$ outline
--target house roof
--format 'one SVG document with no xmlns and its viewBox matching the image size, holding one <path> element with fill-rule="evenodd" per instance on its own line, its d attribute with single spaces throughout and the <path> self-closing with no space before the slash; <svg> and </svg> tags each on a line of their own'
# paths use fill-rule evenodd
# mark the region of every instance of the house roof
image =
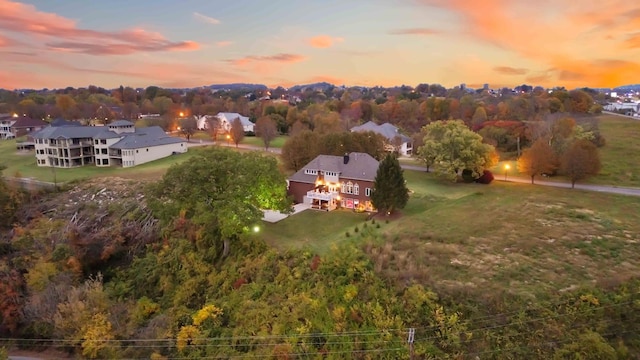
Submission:
<svg viewBox="0 0 640 360">
<path fill-rule="evenodd" d="M 57 118 L 50 123 L 50 126 L 54 127 L 69 126 L 80 126 L 82 125 L 78 122 L 74 121 L 69 121 L 61 118 Z"/>
<path fill-rule="evenodd" d="M 92 138 L 104 131 L 110 131 L 103 127 L 85 126 L 68 126 L 56 127 L 48 126 L 30 135 L 35 139 L 47 139 L 68 138 L 66 139 L 75 138 Z"/>
<path fill-rule="evenodd" d="M 110 147 L 114 149 L 136 149 L 140 148 L 157 146 L 180 143 L 185 143 L 187 140 L 169 136 L 162 131 L 162 137 L 155 136 L 158 134 L 139 132 L 125 135 L 124 138 L 119 141 Z"/>
<path fill-rule="evenodd" d="M 350 160 L 344 165 L 344 156 L 322 155 L 318 156 L 289 178 L 290 181 L 294 181 L 308 183 L 314 183 L 317 176 L 313 175 L 305 174 L 305 170 L 316 170 L 338 172 L 340 178 L 370 181 L 374 181 L 379 167 L 379 162 L 367 153 L 355 152 L 348 154 Z"/>
<path fill-rule="evenodd" d="M 134 126 L 134 123 L 127 120 L 117 120 L 108 124 L 108 126 L 113 127 Z"/>
<path fill-rule="evenodd" d="M 378 125 L 372 121 L 367 122 L 367 123 L 354 127 L 350 130 L 353 132 L 360 132 L 371 131 L 379 134 L 385 137 L 387 140 L 392 141 L 396 136 L 400 136 L 403 142 L 410 142 L 410 138 L 400 133 L 399 132 L 397 127 L 389 123 Z"/>
<path fill-rule="evenodd" d="M 221 121 L 223 120 L 229 123 L 230 124 L 237 118 L 239 118 L 243 126 L 250 126 L 254 125 L 249 119 L 248 117 L 240 115 L 239 113 L 238 113 L 221 112 L 216 115 Z"/>
<path fill-rule="evenodd" d="M 43 126 L 47 126 L 49 124 L 46 122 L 38 119 L 34 119 L 27 117 L 22 116 L 24 117 L 18 117 L 15 122 L 12 126 L 12 128 L 33 127 Z"/>
</svg>

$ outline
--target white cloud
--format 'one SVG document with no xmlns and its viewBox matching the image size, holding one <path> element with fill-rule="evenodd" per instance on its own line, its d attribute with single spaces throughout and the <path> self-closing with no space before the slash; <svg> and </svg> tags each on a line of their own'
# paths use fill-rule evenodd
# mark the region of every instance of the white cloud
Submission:
<svg viewBox="0 0 640 360">
<path fill-rule="evenodd" d="M 215 25 L 220 24 L 220 20 L 219 20 L 215 18 L 204 15 L 197 12 L 194 12 L 193 15 L 195 18 L 206 23 L 207 23 Z"/>
</svg>

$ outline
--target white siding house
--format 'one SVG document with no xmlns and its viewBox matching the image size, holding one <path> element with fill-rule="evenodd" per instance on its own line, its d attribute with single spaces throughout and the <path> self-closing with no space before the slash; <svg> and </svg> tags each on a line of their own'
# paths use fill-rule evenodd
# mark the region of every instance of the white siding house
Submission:
<svg viewBox="0 0 640 360">
<path fill-rule="evenodd" d="M 38 166 L 59 167 L 63 168 L 84 166 L 94 164 L 101 167 L 116 166 L 131 167 L 179 153 L 187 152 L 186 140 L 180 138 L 170 137 L 159 127 L 135 128 L 131 122 L 124 120 L 120 120 L 110 124 L 106 127 L 76 126 L 47 127 L 33 134 L 35 144 L 36 156 Z"/>
<path fill-rule="evenodd" d="M 220 126 L 225 132 L 229 132 L 232 124 L 235 119 L 240 119 L 243 126 L 245 132 L 254 132 L 254 123 L 251 122 L 248 117 L 243 116 L 237 113 L 231 113 L 221 112 L 216 115 L 217 119 L 218 118 Z"/>
</svg>

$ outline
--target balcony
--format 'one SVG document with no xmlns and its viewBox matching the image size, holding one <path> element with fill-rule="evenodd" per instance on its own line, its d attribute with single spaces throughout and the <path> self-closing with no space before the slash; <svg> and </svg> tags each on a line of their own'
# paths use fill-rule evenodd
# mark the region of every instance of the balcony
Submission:
<svg viewBox="0 0 640 360">
<path fill-rule="evenodd" d="M 339 197 L 339 193 L 334 191 L 326 192 L 328 191 L 320 191 L 312 190 L 307 192 L 306 196 L 310 199 L 320 200 L 325 201 L 330 201 L 338 198 Z"/>
</svg>

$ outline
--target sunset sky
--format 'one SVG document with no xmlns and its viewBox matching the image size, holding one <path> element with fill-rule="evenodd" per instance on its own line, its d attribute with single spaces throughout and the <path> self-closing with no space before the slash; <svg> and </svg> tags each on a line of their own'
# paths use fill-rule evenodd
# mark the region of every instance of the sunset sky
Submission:
<svg viewBox="0 0 640 360">
<path fill-rule="evenodd" d="M 609 0 L 325 0 L 272 1 L 244 0 L 187 0 L 123 1 L 50 0 L 28 1 L 0 0 L 0 88 L 53 88 L 95 85 L 104 87 L 133 86 L 193 87 L 217 83 L 244 82 L 286 86 L 322 81 L 343 85 L 388 86 L 405 84 L 438 83 L 450 88 L 464 82 L 472 88 L 488 82 L 492 87 L 513 86 L 525 83 L 531 85 L 577 87 L 610 87 L 640 82 L 640 2 Z"/>
</svg>

